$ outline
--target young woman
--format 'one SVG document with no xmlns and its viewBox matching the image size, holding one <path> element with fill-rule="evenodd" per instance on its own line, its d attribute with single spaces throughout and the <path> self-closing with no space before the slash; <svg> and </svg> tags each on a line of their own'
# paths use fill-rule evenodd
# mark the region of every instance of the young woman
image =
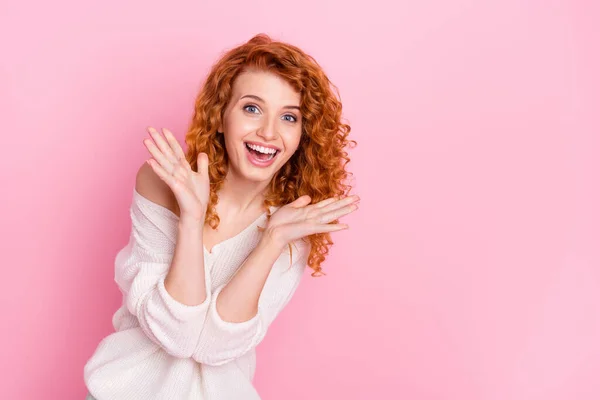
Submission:
<svg viewBox="0 0 600 400">
<path fill-rule="evenodd" d="M 315 61 L 295 46 L 271 40 L 267 35 L 259 35 L 225 54 L 213 67 L 197 99 L 193 119 L 185 140 L 188 149 L 186 155 L 170 131 L 150 129 L 144 143 L 152 157 L 138 170 L 130 212 L 132 227 L 129 242 L 115 257 L 115 280 L 123 294 L 123 304 L 113 317 L 115 332 L 103 339 L 83 369 L 89 399 L 108 400 L 260 399 L 252 384 L 255 370 L 255 347 L 262 341 L 270 324 L 291 299 L 308 265 L 316 277 L 331 245 L 330 232 L 348 228 L 337 219 L 357 210 L 358 196 L 349 195 L 346 146 L 354 142 L 347 139 L 351 127 L 341 122 L 342 106 L 331 83 Z"/>
</svg>

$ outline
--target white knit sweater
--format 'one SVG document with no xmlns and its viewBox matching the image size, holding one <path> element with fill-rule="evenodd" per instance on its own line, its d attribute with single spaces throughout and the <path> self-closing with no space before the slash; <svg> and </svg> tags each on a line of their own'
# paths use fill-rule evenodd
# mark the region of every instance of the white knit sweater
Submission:
<svg viewBox="0 0 600 400">
<path fill-rule="evenodd" d="M 260 398 L 252 384 L 256 365 L 255 348 L 264 337 L 270 324 L 290 300 L 301 280 L 306 266 L 310 245 L 302 240 L 294 242 L 291 256 L 286 248 L 273 266 L 260 296 L 257 315 L 248 321 L 237 323 L 227 322 L 221 319 L 215 308 L 217 296 L 258 243 L 262 234 L 257 228 L 267 222 L 266 212 L 237 236 L 215 245 L 212 252 L 204 251 L 206 278 L 207 299 L 201 305 L 189 306 L 178 302 L 165 290 L 164 281 L 172 259 L 176 242 L 178 218 L 176 214 L 142 196 L 134 189 L 130 212 L 132 227 L 129 242 L 115 257 L 115 280 L 123 294 L 123 304 L 115 313 L 112 320 L 115 332 L 104 338 L 84 367 L 84 380 L 89 391 L 98 400 L 254 400 Z"/>
</svg>

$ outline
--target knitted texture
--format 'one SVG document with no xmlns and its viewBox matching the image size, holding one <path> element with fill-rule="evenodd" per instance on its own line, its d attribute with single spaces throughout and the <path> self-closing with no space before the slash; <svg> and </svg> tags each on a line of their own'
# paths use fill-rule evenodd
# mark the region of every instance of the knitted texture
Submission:
<svg viewBox="0 0 600 400">
<path fill-rule="evenodd" d="M 260 399 L 252 384 L 256 365 L 255 348 L 264 338 L 270 324 L 288 303 L 303 277 L 310 250 L 310 245 L 300 239 L 292 244 L 291 267 L 289 249 L 285 249 L 272 267 L 259 299 L 258 313 L 248 321 L 237 323 L 224 321 L 216 311 L 216 301 L 219 294 L 259 242 L 262 234 L 257 228 L 267 222 L 266 212 L 237 235 L 214 246 L 211 253 L 204 249 L 205 275 L 207 298 L 201 305 L 189 306 L 178 302 L 165 290 L 164 281 L 173 257 L 177 236 L 178 215 L 142 196 L 134 189 L 130 212 L 132 226 L 128 244 L 118 252 L 115 259 L 115 280 L 123 295 L 122 306 L 115 312 L 112 321 L 115 332 L 104 338 L 84 367 L 84 380 L 89 391 L 98 400 L 255 400 Z"/>
</svg>

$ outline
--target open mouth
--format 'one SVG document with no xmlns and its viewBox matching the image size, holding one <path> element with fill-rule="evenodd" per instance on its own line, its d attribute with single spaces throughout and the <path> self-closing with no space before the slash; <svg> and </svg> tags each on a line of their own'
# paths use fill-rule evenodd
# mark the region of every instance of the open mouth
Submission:
<svg viewBox="0 0 600 400">
<path fill-rule="evenodd" d="M 255 145 L 254 144 L 244 143 L 247 150 L 252 157 L 252 158 L 261 163 L 265 163 L 273 160 L 277 155 L 280 151 L 278 150 Z"/>
</svg>

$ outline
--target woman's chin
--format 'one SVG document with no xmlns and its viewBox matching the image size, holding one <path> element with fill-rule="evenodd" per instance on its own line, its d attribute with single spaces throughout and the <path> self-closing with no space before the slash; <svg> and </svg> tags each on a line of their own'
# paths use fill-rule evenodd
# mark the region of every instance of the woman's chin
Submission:
<svg viewBox="0 0 600 400">
<path fill-rule="evenodd" d="M 241 180 L 258 184 L 268 182 L 270 182 L 273 177 L 277 171 L 276 169 L 272 168 L 265 169 L 261 168 L 256 168 L 246 163 L 242 168 L 238 168 L 234 167 L 235 175 Z"/>
</svg>

